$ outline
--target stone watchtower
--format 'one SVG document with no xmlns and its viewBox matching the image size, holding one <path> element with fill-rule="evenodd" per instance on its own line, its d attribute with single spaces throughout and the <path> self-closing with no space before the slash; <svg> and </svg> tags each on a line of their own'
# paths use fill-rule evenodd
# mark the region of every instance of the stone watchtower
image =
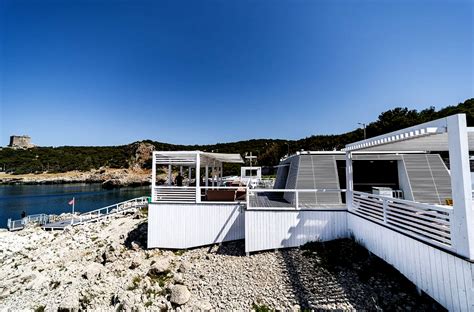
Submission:
<svg viewBox="0 0 474 312">
<path fill-rule="evenodd" d="M 12 135 L 14 136 L 10 136 L 10 144 L 7 146 L 14 148 L 30 148 L 35 146 L 31 143 L 31 137 L 26 135 L 20 136 Z"/>
</svg>

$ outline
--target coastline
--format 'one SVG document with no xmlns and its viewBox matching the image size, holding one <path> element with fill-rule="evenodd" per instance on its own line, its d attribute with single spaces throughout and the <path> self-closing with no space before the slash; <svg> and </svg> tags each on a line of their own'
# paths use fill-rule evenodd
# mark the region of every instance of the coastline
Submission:
<svg viewBox="0 0 474 312">
<path fill-rule="evenodd" d="M 104 188 L 111 188 L 127 186 L 143 186 L 150 185 L 150 178 L 151 174 L 149 170 L 137 169 L 99 169 L 85 172 L 77 171 L 70 171 L 62 173 L 51 173 L 29 174 L 24 174 L 16 175 L 4 173 L 0 173 L 0 185 L 31 185 L 54 184 L 85 183 L 102 183 Z"/>
</svg>

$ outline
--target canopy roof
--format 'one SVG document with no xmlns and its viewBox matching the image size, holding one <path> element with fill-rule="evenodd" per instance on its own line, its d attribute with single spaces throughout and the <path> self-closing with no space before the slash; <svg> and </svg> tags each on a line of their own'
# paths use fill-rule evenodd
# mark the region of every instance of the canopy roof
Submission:
<svg viewBox="0 0 474 312">
<path fill-rule="evenodd" d="M 155 163 L 159 165 L 173 165 L 196 166 L 198 154 L 200 158 L 200 166 L 210 165 L 210 166 L 223 163 L 244 163 L 244 162 L 240 154 L 236 154 L 214 153 L 198 151 L 155 151 L 153 155 Z"/>
<path fill-rule="evenodd" d="M 429 122 L 386 134 L 365 140 L 346 145 L 345 151 L 391 151 L 393 152 L 398 151 L 402 152 L 407 151 L 449 151 L 448 136 L 448 117 L 444 118 Z M 474 151 L 474 128 L 470 127 L 465 127 L 468 137 L 468 145 L 470 151 Z M 456 118 L 460 115 L 465 118 L 464 114 L 455 115 Z M 456 131 L 454 128 L 452 131 Z"/>
</svg>

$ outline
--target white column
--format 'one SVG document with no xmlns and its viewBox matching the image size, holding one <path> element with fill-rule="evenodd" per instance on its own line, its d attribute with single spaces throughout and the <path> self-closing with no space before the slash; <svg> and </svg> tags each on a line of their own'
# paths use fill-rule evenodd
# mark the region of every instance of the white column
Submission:
<svg viewBox="0 0 474 312">
<path fill-rule="evenodd" d="M 151 200 L 153 203 L 155 196 L 156 178 L 156 163 L 155 152 L 153 152 L 152 155 L 152 181 L 151 196 Z"/>
<path fill-rule="evenodd" d="M 220 171 L 220 186 L 222 186 L 223 180 L 223 165 L 221 162 Z"/>
<path fill-rule="evenodd" d="M 208 187 L 209 170 L 209 166 L 207 164 L 205 167 L 205 180 L 206 178 L 205 182 L 205 186 Z"/>
<path fill-rule="evenodd" d="M 353 190 L 353 175 L 352 156 L 352 152 L 346 152 L 346 204 L 348 211 L 352 210 Z"/>
<path fill-rule="evenodd" d="M 183 166 L 180 166 L 180 175 L 183 176 Z"/>
<path fill-rule="evenodd" d="M 458 114 L 447 118 L 447 123 L 450 167 L 453 206 L 453 215 L 451 219 L 451 231 L 453 246 L 457 253 L 474 260 L 474 215 L 472 210 L 471 177 L 470 173 L 469 152 L 466 118 L 464 114 Z"/>
<path fill-rule="evenodd" d="M 171 174 L 172 169 L 172 165 L 170 165 L 172 164 L 168 165 L 168 185 L 171 186 L 172 172 Z"/>
<path fill-rule="evenodd" d="M 200 153 L 198 152 L 196 156 L 196 174 L 195 172 L 196 178 L 196 201 L 197 203 L 201 202 L 201 198 L 200 181 Z"/>
<path fill-rule="evenodd" d="M 188 176 L 189 184 L 192 177 L 192 169 L 190 165 L 188 168 Z"/>
</svg>

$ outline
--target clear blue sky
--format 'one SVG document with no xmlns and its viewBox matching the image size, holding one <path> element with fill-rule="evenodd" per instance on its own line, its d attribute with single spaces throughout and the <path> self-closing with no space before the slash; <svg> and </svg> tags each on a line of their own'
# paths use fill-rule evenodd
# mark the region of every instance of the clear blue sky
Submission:
<svg viewBox="0 0 474 312">
<path fill-rule="evenodd" d="M 78 0 L 48 1 L 0 0 L 0 145 L 6 145 L 10 134 L 29 134 L 38 145 L 117 145 L 145 139 L 184 144 L 226 142 L 254 138 L 296 139 L 316 134 L 337 134 L 356 128 L 358 122 L 374 121 L 380 112 L 398 106 L 420 109 L 432 106 L 439 108 L 457 103 L 474 96 L 473 44 L 474 40 L 473 1 L 341 1 L 298 1 L 227 1 L 110 1 Z"/>
</svg>

